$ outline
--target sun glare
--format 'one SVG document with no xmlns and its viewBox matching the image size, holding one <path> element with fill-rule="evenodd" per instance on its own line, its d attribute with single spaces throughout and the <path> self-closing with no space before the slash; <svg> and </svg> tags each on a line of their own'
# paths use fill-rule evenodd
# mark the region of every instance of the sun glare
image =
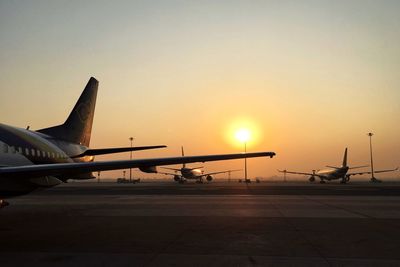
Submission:
<svg viewBox="0 0 400 267">
<path fill-rule="evenodd" d="M 262 135 L 263 131 L 259 123 L 252 118 L 244 117 L 236 117 L 231 120 L 226 122 L 221 131 L 227 144 L 228 144 L 236 149 L 242 149 L 245 142 L 253 148 L 256 148 L 259 144 L 262 139 Z"/>
<path fill-rule="evenodd" d="M 247 129 L 241 129 L 237 131 L 235 135 L 237 139 L 241 142 L 245 142 L 249 141 L 251 135 L 249 130 Z"/>
</svg>

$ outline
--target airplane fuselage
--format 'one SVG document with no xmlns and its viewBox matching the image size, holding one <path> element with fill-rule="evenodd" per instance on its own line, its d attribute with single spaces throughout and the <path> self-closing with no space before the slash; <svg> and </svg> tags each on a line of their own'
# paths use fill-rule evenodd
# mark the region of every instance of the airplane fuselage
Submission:
<svg viewBox="0 0 400 267">
<path fill-rule="evenodd" d="M 14 127 L 3 124 L 0 124 L 0 167 L 22 166 L 44 164 L 62 163 L 83 162 L 93 161 L 93 157 L 84 157 L 71 159 L 71 155 L 79 155 L 85 151 L 87 147 L 56 139 L 41 133 L 21 128 Z M 50 187 L 67 180 L 67 177 L 60 176 L 52 177 L 36 177 L 28 179 L 2 179 L 0 182 L 0 197 L 5 197 L 23 194 L 27 193 L 41 187 Z M 77 179 L 83 179 L 92 178 L 90 173 L 73 177 L 69 176 L 68 178 Z"/>
<path fill-rule="evenodd" d="M 198 179 L 203 176 L 201 175 L 203 174 L 201 170 L 199 169 L 194 169 L 182 167 L 180 171 L 181 171 L 182 177 L 186 179 Z"/>
<path fill-rule="evenodd" d="M 349 169 L 349 167 L 340 167 L 342 168 L 330 169 L 326 169 L 316 172 L 321 179 L 328 180 L 344 179 Z"/>
</svg>

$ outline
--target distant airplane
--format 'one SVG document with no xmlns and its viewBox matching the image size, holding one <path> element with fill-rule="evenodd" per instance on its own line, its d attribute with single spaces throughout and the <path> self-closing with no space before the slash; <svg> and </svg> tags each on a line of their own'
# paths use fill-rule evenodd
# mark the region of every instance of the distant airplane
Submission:
<svg viewBox="0 0 400 267">
<path fill-rule="evenodd" d="M 52 187 L 65 182 L 69 179 L 90 179 L 94 178 L 91 172 L 119 169 L 138 168 L 144 172 L 157 173 L 156 165 L 171 165 L 184 163 L 213 161 L 255 157 L 275 157 L 275 152 L 267 152 L 213 155 L 141 159 L 112 161 L 93 162 L 95 155 L 165 147 L 159 146 L 90 149 L 89 145 L 94 114 L 98 85 L 98 81 L 92 77 L 88 82 L 78 101 L 64 124 L 35 131 L 10 126 L 0 123 L 0 208 L 9 204 L 3 198 L 26 194 L 40 188 Z"/>
<path fill-rule="evenodd" d="M 186 180 L 196 180 L 196 182 L 203 183 L 203 178 L 205 178 L 210 183 L 213 179 L 213 175 L 232 172 L 239 171 L 241 170 L 229 170 L 216 172 L 204 173 L 201 169 L 204 167 L 191 167 L 193 168 L 186 167 L 186 163 L 183 163 L 182 168 L 178 168 L 162 167 L 161 168 L 175 171 L 181 173 L 181 175 L 176 174 L 172 173 L 162 172 L 158 172 L 158 173 L 167 175 L 171 175 L 173 176 L 175 181 L 182 183 L 186 182 Z M 182 157 L 184 157 L 184 150 L 182 146 L 181 149 Z"/>
<path fill-rule="evenodd" d="M 317 171 L 313 170 L 312 173 L 302 172 L 296 172 L 284 170 L 278 170 L 279 172 L 284 173 L 295 174 L 306 175 L 310 175 L 309 181 L 314 183 L 316 177 L 320 178 L 320 183 L 324 183 L 328 181 L 340 179 L 342 184 L 349 182 L 350 176 L 354 175 L 371 174 L 371 171 L 358 172 L 348 173 L 349 170 L 359 168 L 368 167 L 368 165 L 355 167 L 347 167 L 347 149 L 346 147 L 344 154 L 343 162 L 341 167 L 329 166 L 325 166 L 331 169 L 326 169 Z M 395 171 L 399 168 L 394 169 L 382 170 L 374 171 L 374 173 L 381 173 Z"/>
</svg>

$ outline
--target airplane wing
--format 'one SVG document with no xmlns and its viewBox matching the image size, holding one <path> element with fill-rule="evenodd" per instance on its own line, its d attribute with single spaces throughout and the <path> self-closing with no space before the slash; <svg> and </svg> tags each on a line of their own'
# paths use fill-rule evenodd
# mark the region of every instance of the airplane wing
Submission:
<svg viewBox="0 0 400 267">
<path fill-rule="evenodd" d="M 238 170 L 229 170 L 216 172 L 206 173 L 202 174 L 202 176 L 214 175 L 219 174 L 232 172 L 241 171 L 241 169 L 236 169 Z"/>
<path fill-rule="evenodd" d="M 157 171 L 157 174 L 172 175 L 173 176 L 178 175 L 173 173 L 163 172 Z"/>
<path fill-rule="evenodd" d="M 358 172 L 352 173 L 348 173 L 347 176 L 356 175 L 370 174 L 373 172 L 369 171 L 365 171 L 363 172 Z M 398 167 L 394 169 L 380 170 L 374 171 L 374 173 L 379 173 L 390 172 L 398 170 L 399 169 Z"/>
<path fill-rule="evenodd" d="M 287 171 L 285 170 L 281 171 L 283 170 L 278 170 L 278 172 L 285 173 L 293 174 L 308 175 L 317 175 L 312 173 L 299 172 Z"/>
<path fill-rule="evenodd" d="M 317 174 L 318 173 L 311 173 L 301 172 L 297 172 L 282 170 L 278 170 L 278 172 L 285 173 L 293 174 L 304 175 L 308 175 L 312 176 L 321 177 L 326 178 L 322 176 Z"/>
<path fill-rule="evenodd" d="M 165 169 L 176 171 L 181 171 L 181 169 L 177 168 L 163 167 L 160 168 Z"/>
<path fill-rule="evenodd" d="M 119 169 L 136 168 L 143 168 L 155 166 L 199 162 L 226 160 L 257 157 L 271 157 L 275 156 L 275 152 L 257 152 L 253 153 L 246 153 L 228 154 L 214 155 L 192 156 L 178 157 L 156 158 L 130 160 L 108 161 L 77 163 L 60 163 L 52 164 L 30 165 L 6 167 L 0 167 L 0 178 L 9 178 L 13 177 L 26 178 L 59 175 L 66 176 L 74 174 L 84 173 L 96 171 L 103 171 Z"/>
<path fill-rule="evenodd" d="M 71 156 L 71 158 L 75 158 L 87 156 L 91 156 L 107 154 L 134 151 L 144 150 L 162 148 L 168 147 L 164 145 L 157 145 L 155 146 L 141 146 L 131 147 L 111 148 L 93 149 L 89 149 L 79 155 Z"/>
</svg>

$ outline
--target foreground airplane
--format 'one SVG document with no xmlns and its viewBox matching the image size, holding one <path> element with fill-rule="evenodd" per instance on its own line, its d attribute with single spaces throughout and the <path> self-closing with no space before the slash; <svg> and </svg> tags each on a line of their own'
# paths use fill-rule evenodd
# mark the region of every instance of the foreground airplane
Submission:
<svg viewBox="0 0 400 267">
<path fill-rule="evenodd" d="M 203 183 L 203 178 L 205 178 L 210 183 L 213 179 L 213 175 L 232 172 L 239 171 L 241 170 L 229 170 L 216 172 L 206 173 L 205 173 L 200 169 L 204 167 L 191 167 L 193 168 L 186 167 L 186 163 L 183 163 L 182 168 L 177 168 L 163 167 L 161 168 L 171 170 L 182 173 L 181 174 L 181 175 L 171 173 L 163 172 L 157 172 L 161 174 L 172 175 L 173 175 L 175 181 L 182 183 L 186 182 L 186 180 L 196 180 L 196 182 Z M 181 149 L 182 157 L 184 157 L 184 151 L 182 146 Z"/>
<path fill-rule="evenodd" d="M 368 167 L 368 165 L 364 166 L 352 167 L 347 167 L 347 149 L 346 147 L 344 154 L 343 162 L 341 167 L 326 166 L 331 169 L 327 169 L 316 171 L 311 172 L 313 173 L 300 172 L 296 172 L 284 170 L 278 170 L 279 172 L 293 174 L 310 175 L 309 181 L 314 183 L 316 177 L 320 178 L 320 183 L 324 183 L 327 181 L 341 179 L 340 183 L 346 183 L 350 180 L 350 176 L 354 175 L 371 174 L 371 171 L 358 172 L 348 173 L 349 170 L 359 168 Z M 395 171 L 399 168 L 394 169 L 374 171 L 374 173 L 381 173 Z"/>
<path fill-rule="evenodd" d="M 98 81 L 92 77 L 87 84 L 78 101 L 64 124 L 36 131 L 0 124 L 0 208 L 9 204 L 2 199 L 9 197 L 26 194 L 40 188 L 52 187 L 65 182 L 69 179 L 90 179 L 94 178 L 91 172 L 119 169 L 138 168 L 144 172 L 153 173 L 157 172 L 156 166 L 196 162 L 201 162 L 256 157 L 275 157 L 275 152 L 267 152 L 213 155 L 141 159 L 112 161 L 93 162 L 95 155 L 165 147 L 161 146 L 90 149 L 89 145 L 94 114 L 98 85 Z"/>
</svg>

